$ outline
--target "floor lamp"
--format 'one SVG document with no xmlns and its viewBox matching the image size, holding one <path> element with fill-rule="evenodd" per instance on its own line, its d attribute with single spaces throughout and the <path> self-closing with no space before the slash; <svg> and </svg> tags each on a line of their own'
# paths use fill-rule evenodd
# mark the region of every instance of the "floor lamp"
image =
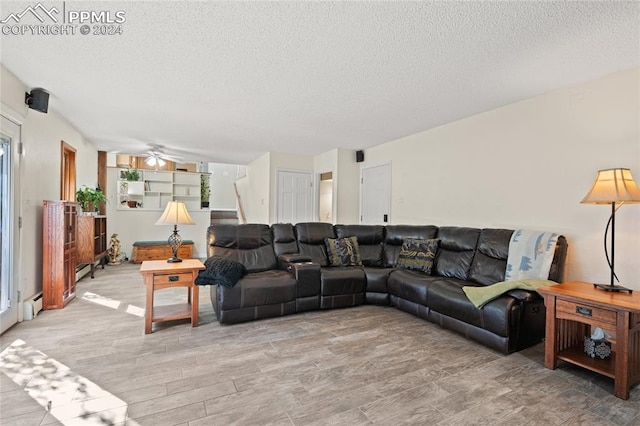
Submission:
<svg viewBox="0 0 640 426">
<path fill-rule="evenodd" d="M 615 168 L 598 171 L 594 182 L 590 190 L 580 203 L 590 204 L 611 204 L 611 213 L 604 234 L 604 246 L 605 254 L 610 270 L 610 284 L 594 284 L 595 287 L 602 290 L 612 292 L 627 292 L 632 293 L 632 290 L 615 284 L 614 280 L 620 282 L 614 270 L 615 240 L 615 213 L 623 204 L 640 203 L 640 189 L 634 180 L 629 169 L 621 168 Z M 607 238 L 610 228 L 611 230 L 610 248 L 611 250 L 610 257 L 607 247 Z"/>
<path fill-rule="evenodd" d="M 177 256 L 178 250 L 182 242 L 182 238 L 178 233 L 177 224 L 187 224 L 191 225 L 195 224 L 190 216 L 184 203 L 176 201 L 169 201 L 161 218 L 156 223 L 156 225 L 173 225 L 174 227 L 173 233 L 168 237 L 168 243 L 172 251 L 172 257 L 166 261 L 170 263 L 176 263 L 183 261 Z"/>
</svg>

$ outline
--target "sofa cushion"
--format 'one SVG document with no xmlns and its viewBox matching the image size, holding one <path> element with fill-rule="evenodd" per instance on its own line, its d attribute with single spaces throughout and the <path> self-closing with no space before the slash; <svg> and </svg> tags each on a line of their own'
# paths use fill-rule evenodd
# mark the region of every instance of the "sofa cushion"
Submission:
<svg viewBox="0 0 640 426">
<path fill-rule="evenodd" d="M 480 229 L 474 228 L 452 227 L 441 227 L 438 231 L 438 238 L 440 243 L 434 264 L 434 273 L 440 276 L 467 280 L 480 232 Z"/>
<path fill-rule="evenodd" d="M 362 266 L 362 264 L 357 237 L 346 237 L 344 238 L 325 238 L 325 245 L 330 266 Z"/>
<path fill-rule="evenodd" d="M 232 287 L 248 272 L 243 264 L 230 259 L 226 259 L 218 256 L 213 256 L 206 259 L 204 264 L 206 269 L 199 272 L 194 284 L 201 285 L 221 285 L 227 287 Z"/>
<path fill-rule="evenodd" d="M 401 250 L 404 240 L 408 238 L 419 239 L 431 239 L 436 237 L 438 230 L 437 226 L 425 225 L 388 225 L 385 230 L 384 251 L 384 267 L 394 267 L 397 262 L 398 256 Z"/>
<path fill-rule="evenodd" d="M 508 255 L 510 238 L 514 231 L 505 229 L 483 229 L 480 233 L 475 255 L 472 262 L 469 274 L 469 280 L 480 284 L 487 285 L 503 281 L 505 277 L 506 263 Z"/>
<path fill-rule="evenodd" d="M 312 261 L 322 266 L 328 266 L 329 263 L 324 242 L 324 238 L 336 238 L 333 225 L 327 223 L 314 222 L 310 223 L 300 223 L 295 225 L 296 236 L 298 243 L 299 252 L 310 257 Z"/>
<path fill-rule="evenodd" d="M 392 268 L 364 267 L 366 278 L 366 292 L 389 293 L 388 286 L 388 279 L 389 275 L 394 269 Z"/>
<path fill-rule="evenodd" d="M 298 248 L 293 225 L 289 223 L 285 224 L 280 223 L 271 225 L 274 250 L 276 257 L 278 257 L 284 254 L 298 253 Z"/>
<path fill-rule="evenodd" d="M 291 302 L 295 302 L 296 296 L 296 281 L 291 274 L 284 271 L 275 270 L 261 272 L 248 274 L 240 280 L 234 287 L 230 288 L 222 287 L 218 288 L 218 308 L 224 310 L 261 306 Z"/>
<path fill-rule="evenodd" d="M 361 259 L 364 266 L 380 267 L 383 266 L 383 247 L 385 228 L 381 225 L 335 225 L 335 231 L 338 238 L 341 238 L 353 236 L 357 237 L 361 255 Z"/>
<path fill-rule="evenodd" d="M 431 272 L 438 246 L 438 239 L 431 239 L 425 240 L 408 238 L 403 244 L 398 257 L 397 267 L 401 268 L 421 271 L 431 275 Z"/>
<path fill-rule="evenodd" d="M 517 304 L 514 298 L 507 295 L 499 297 L 484 305 L 483 309 L 476 308 L 461 288 L 470 283 L 453 278 L 438 278 L 433 281 L 428 290 L 429 309 L 444 315 L 487 330 L 504 337 L 509 336 L 509 328 L 515 326 Z"/>
<path fill-rule="evenodd" d="M 210 257 L 215 255 L 234 260 L 243 264 L 249 273 L 256 272 L 265 271 L 277 268 L 277 260 L 273 248 L 271 230 L 268 225 L 258 224 L 242 224 L 240 225 L 212 225 L 207 230 L 207 256 Z"/>
<path fill-rule="evenodd" d="M 428 287 L 435 278 L 422 272 L 403 269 L 394 269 L 389 275 L 388 282 L 388 286 L 390 294 L 409 301 L 425 306 L 427 306 Z"/>
<path fill-rule="evenodd" d="M 360 293 L 364 295 L 366 284 L 366 279 L 364 269 L 357 267 L 346 267 L 336 268 L 326 267 L 321 269 L 321 296 L 329 296 Z"/>
</svg>

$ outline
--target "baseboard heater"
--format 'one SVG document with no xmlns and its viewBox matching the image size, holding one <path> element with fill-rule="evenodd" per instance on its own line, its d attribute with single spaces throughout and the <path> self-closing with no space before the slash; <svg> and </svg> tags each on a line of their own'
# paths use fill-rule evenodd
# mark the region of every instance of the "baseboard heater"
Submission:
<svg viewBox="0 0 640 426">
<path fill-rule="evenodd" d="M 42 309 L 42 292 L 39 292 L 31 297 L 24 301 L 24 320 L 32 320 Z"/>
</svg>

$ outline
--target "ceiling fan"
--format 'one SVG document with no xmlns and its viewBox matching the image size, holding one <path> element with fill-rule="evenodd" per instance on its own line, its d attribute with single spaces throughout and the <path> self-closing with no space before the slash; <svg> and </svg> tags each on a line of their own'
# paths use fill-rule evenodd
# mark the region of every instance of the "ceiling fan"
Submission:
<svg viewBox="0 0 640 426">
<path fill-rule="evenodd" d="M 163 167 L 167 161 L 173 161 L 171 162 L 181 163 L 185 161 L 179 156 L 169 155 L 165 153 L 166 148 L 162 145 L 156 144 L 148 144 L 149 149 L 146 151 L 130 153 L 128 154 L 131 155 L 141 157 L 146 157 L 144 161 L 148 166 L 153 167 L 157 170 L 159 167 Z"/>
</svg>

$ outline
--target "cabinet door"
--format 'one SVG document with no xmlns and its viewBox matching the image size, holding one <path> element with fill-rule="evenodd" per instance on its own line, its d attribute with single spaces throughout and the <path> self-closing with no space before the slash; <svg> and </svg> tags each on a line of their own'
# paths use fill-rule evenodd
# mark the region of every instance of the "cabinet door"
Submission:
<svg viewBox="0 0 640 426">
<path fill-rule="evenodd" d="M 94 231 L 95 225 L 94 216 L 86 215 L 79 215 L 77 218 L 77 263 L 92 263 L 94 260 Z"/>
<path fill-rule="evenodd" d="M 65 266 L 64 271 L 64 281 L 63 302 L 75 294 L 76 270 L 76 246 L 77 224 L 77 205 L 72 203 L 65 203 L 64 226 L 65 233 L 64 248 L 64 262 Z"/>
</svg>

